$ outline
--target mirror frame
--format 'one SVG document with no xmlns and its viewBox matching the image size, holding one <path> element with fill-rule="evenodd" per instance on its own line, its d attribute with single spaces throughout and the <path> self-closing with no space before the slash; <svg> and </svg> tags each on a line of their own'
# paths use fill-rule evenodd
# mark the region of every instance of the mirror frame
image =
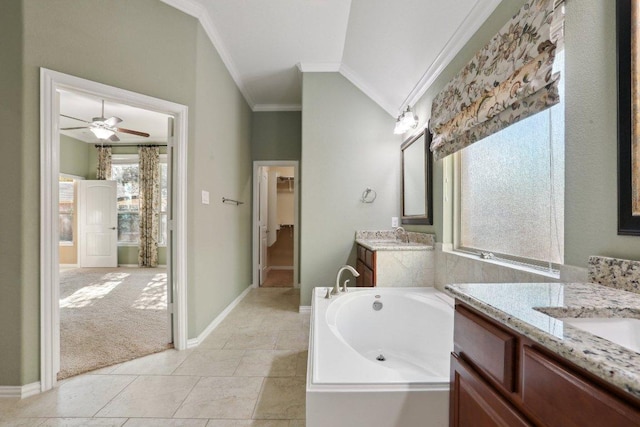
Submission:
<svg viewBox="0 0 640 427">
<path fill-rule="evenodd" d="M 432 193 L 433 183 L 432 172 L 433 156 L 429 148 L 431 143 L 432 137 L 428 128 L 406 140 L 401 146 L 401 223 L 413 225 L 433 225 L 433 213 Z M 425 215 L 405 215 L 405 185 L 404 180 L 405 164 L 404 157 L 405 149 L 419 141 L 424 141 L 425 157 Z"/>
<path fill-rule="evenodd" d="M 618 235 L 640 235 L 640 215 L 634 215 L 634 191 L 632 183 L 633 179 L 640 187 L 640 168 L 633 168 L 632 159 L 635 149 L 636 156 L 640 156 L 640 131 L 634 128 L 633 122 L 640 122 L 640 111 L 635 111 L 640 102 L 640 89 L 637 85 L 640 81 L 633 82 L 631 76 L 638 72 L 634 68 L 632 58 L 639 54 L 633 50 L 640 49 L 640 30 L 634 30 L 632 24 L 634 8 L 640 7 L 639 0 L 617 0 L 616 4 L 617 38 L 617 70 L 618 92 Z M 636 164 L 640 163 L 640 159 L 636 159 Z M 636 198 L 640 191 L 636 189 Z M 640 200 L 635 200 L 636 205 Z"/>
</svg>

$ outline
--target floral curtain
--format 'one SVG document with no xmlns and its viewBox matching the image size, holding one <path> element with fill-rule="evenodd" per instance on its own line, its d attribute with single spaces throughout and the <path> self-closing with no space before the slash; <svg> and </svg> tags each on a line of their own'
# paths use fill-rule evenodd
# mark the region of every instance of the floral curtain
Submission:
<svg viewBox="0 0 640 427">
<path fill-rule="evenodd" d="M 156 267 L 158 264 L 158 238 L 159 216 L 160 186 L 159 148 L 156 146 L 138 146 L 139 160 L 139 207 L 140 229 L 140 239 L 138 261 L 139 267 Z"/>
<path fill-rule="evenodd" d="M 556 49 L 557 33 L 552 30 L 555 20 L 562 19 L 561 14 L 553 12 L 555 0 L 529 0 L 486 46 L 456 75 L 433 100 L 430 129 L 434 136 L 431 146 L 435 158 L 440 159 L 514 123 L 552 106 L 559 102 L 558 88 L 559 74 L 552 72 Z"/>
<path fill-rule="evenodd" d="M 96 145 L 98 161 L 97 163 L 96 178 L 98 180 L 110 180 L 112 173 L 112 147 L 109 145 Z"/>
</svg>

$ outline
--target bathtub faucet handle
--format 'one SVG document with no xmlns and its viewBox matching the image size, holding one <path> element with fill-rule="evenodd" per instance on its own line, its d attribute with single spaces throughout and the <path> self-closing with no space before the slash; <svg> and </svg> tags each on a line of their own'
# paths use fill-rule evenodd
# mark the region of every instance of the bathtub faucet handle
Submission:
<svg viewBox="0 0 640 427">
<path fill-rule="evenodd" d="M 357 271 L 356 269 L 351 266 L 347 265 L 345 265 L 339 269 L 336 278 L 336 282 L 332 292 L 333 295 L 337 295 L 341 292 L 340 285 L 340 278 L 343 271 L 347 270 L 351 272 L 351 273 L 354 277 L 358 277 L 360 275 Z"/>
<path fill-rule="evenodd" d="M 342 289 L 342 292 L 346 293 L 347 291 L 348 293 L 348 284 L 350 280 L 351 279 L 348 279 L 344 281 Z"/>
</svg>

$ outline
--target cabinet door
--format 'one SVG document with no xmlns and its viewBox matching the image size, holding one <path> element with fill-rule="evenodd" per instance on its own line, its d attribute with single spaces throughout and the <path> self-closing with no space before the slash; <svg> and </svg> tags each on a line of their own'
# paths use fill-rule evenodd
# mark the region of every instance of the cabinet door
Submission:
<svg viewBox="0 0 640 427">
<path fill-rule="evenodd" d="M 364 273 L 363 287 L 374 287 L 375 285 L 374 278 L 374 274 L 373 270 L 368 267 L 365 266 Z"/>
<path fill-rule="evenodd" d="M 587 380 L 574 373 L 568 368 L 531 347 L 525 346 L 523 350 L 523 362 L 522 399 L 526 409 L 530 411 L 543 425 L 551 427 L 624 427 L 640 425 L 640 411 L 621 401 L 609 393 Z"/>
<path fill-rule="evenodd" d="M 450 408 L 450 427 L 518 427 L 531 426 L 522 415 L 505 400 L 490 386 L 468 365 L 455 354 L 451 355 L 451 385 Z"/>
<path fill-rule="evenodd" d="M 356 270 L 359 274 L 359 275 L 356 279 L 356 287 L 363 287 L 364 285 L 364 281 L 365 271 L 367 268 L 364 264 L 359 258 L 356 263 Z"/>
</svg>

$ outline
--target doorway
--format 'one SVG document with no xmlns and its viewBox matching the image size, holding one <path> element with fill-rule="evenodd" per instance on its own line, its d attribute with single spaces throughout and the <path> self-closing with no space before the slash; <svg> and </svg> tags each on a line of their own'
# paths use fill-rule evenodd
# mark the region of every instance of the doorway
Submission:
<svg viewBox="0 0 640 427">
<path fill-rule="evenodd" d="M 42 159 L 41 182 L 41 391 L 46 391 L 55 386 L 60 368 L 60 312 L 61 302 L 70 306 L 86 303 L 87 298 L 61 298 L 60 287 L 60 254 L 59 249 L 60 223 L 59 184 L 61 139 L 60 135 L 61 93 L 69 92 L 166 115 L 171 117 L 172 126 L 167 128 L 167 154 L 173 160 L 169 162 L 170 174 L 174 179 L 168 188 L 173 200 L 166 214 L 166 234 L 167 242 L 165 274 L 155 274 L 150 280 L 145 276 L 142 280 L 151 297 L 164 283 L 167 289 L 166 312 L 172 320 L 168 329 L 173 333 L 175 349 L 186 349 L 186 208 L 187 186 L 186 180 L 187 108 L 181 105 L 75 77 L 42 68 L 41 73 L 41 155 Z M 112 289 L 126 278 L 121 272 L 100 272 L 95 278 L 95 286 L 91 291 L 91 295 Z M 94 119 L 84 119 L 90 124 Z"/>
<path fill-rule="evenodd" d="M 253 227 L 253 282 L 255 287 L 299 287 L 298 264 L 299 225 L 298 227 L 299 208 L 298 161 L 254 161 L 254 175 L 253 198 L 254 202 Z"/>
</svg>

